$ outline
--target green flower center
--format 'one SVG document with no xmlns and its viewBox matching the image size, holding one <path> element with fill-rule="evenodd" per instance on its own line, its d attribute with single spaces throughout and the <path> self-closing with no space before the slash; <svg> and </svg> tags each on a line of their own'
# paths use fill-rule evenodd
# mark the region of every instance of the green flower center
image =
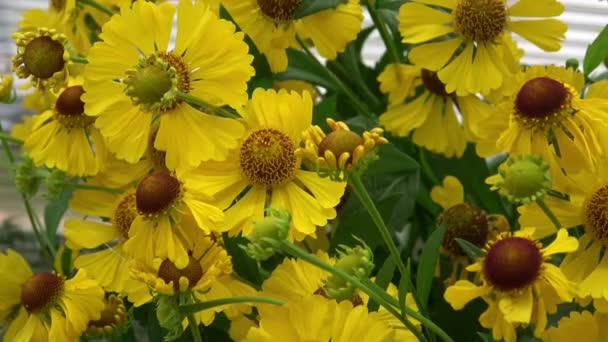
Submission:
<svg viewBox="0 0 608 342">
<path fill-rule="evenodd" d="M 439 96 L 446 97 L 450 95 L 445 88 L 445 84 L 438 78 L 437 73 L 426 69 L 421 69 L 421 78 L 423 83 L 428 90 L 435 94 Z"/>
<path fill-rule="evenodd" d="M 460 203 L 446 209 L 438 219 L 438 225 L 442 225 L 445 219 L 447 228 L 442 245 L 446 250 L 455 255 L 465 255 L 456 240 L 456 238 L 465 240 L 479 247 L 483 247 L 487 241 L 488 229 L 488 221 L 486 213 L 482 210 L 474 206 L 467 203 Z"/>
<path fill-rule="evenodd" d="M 43 272 L 35 274 L 22 284 L 21 289 L 21 303 L 29 313 L 35 313 L 47 308 L 55 302 L 64 290 L 64 281 L 62 277 L 50 272 Z"/>
<path fill-rule="evenodd" d="M 161 214 L 171 207 L 179 198 L 181 189 L 181 184 L 178 179 L 164 172 L 157 172 L 147 176 L 141 181 L 136 190 L 135 197 L 136 207 L 139 213 L 146 215 L 154 215 Z"/>
<path fill-rule="evenodd" d="M 531 285 L 538 277 L 540 273 L 543 260 L 542 254 L 538 246 L 534 241 L 521 237 L 507 237 L 492 244 L 488 250 L 483 263 L 483 273 L 486 280 L 490 285 L 500 291 L 506 292 L 525 288 Z"/>
<path fill-rule="evenodd" d="M 544 195 L 545 192 L 551 188 L 551 178 L 548 172 L 549 166 L 541 157 L 535 156 L 527 156 L 508 160 L 506 169 L 500 173 L 504 180 L 500 191 L 502 195 L 506 196 L 512 201 L 518 202 L 523 201 L 532 201 Z"/>
<path fill-rule="evenodd" d="M 453 12 L 453 22 L 455 29 L 463 35 L 468 40 L 479 42 L 494 42 L 504 30 L 507 23 L 507 10 L 503 0 L 459 0 Z"/>
<path fill-rule="evenodd" d="M 48 36 L 41 36 L 33 39 L 26 45 L 23 55 L 23 63 L 27 71 L 31 74 L 39 78 L 44 79 L 50 78 L 55 73 L 64 69 L 65 61 L 63 56 L 64 52 L 64 45 Z"/>
<path fill-rule="evenodd" d="M 296 169 L 297 160 L 295 154 L 295 148 L 290 138 L 284 133 L 276 129 L 271 128 L 256 130 L 248 136 L 243 143 L 240 150 L 240 164 L 243 172 L 253 184 L 265 186 L 269 188 L 281 184 L 286 181 L 292 179 Z"/>
<path fill-rule="evenodd" d="M 284 22 L 292 20 L 294 14 L 297 9 L 301 4 L 301 0 L 256 0 L 257 3 L 262 13 L 274 21 L 278 23 Z"/>
<path fill-rule="evenodd" d="M 184 269 L 178 269 L 172 261 L 165 259 L 161 264 L 158 271 L 158 276 L 168 284 L 172 282 L 175 290 L 179 291 L 179 280 L 182 276 L 188 279 L 190 288 L 197 284 L 197 282 L 203 277 L 203 270 L 199 261 L 190 256 L 189 257 L 189 263 Z"/>
<path fill-rule="evenodd" d="M 586 231 L 593 235 L 598 240 L 602 242 L 606 245 L 608 245 L 608 185 L 605 185 L 594 192 L 590 197 L 586 199 L 584 207 L 584 218 L 585 224 L 584 224 Z"/>
</svg>

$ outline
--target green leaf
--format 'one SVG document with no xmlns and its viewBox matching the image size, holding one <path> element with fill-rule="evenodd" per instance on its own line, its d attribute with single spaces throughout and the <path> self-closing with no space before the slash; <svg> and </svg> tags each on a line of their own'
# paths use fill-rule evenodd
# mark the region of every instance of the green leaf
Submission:
<svg viewBox="0 0 608 342">
<path fill-rule="evenodd" d="M 329 129 L 326 123 L 326 118 L 331 118 L 338 119 L 336 116 L 337 99 L 337 95 L 335 93 L 330 95 L 324 96 L 321 101 L 314 107 L 313 112 L 313 125 L 319 125 L 324 131 L 328 131 Z"/>
<path fill-rule="evenodd" d="M 583 66 L 584 73 L 587 77 L 604 59 L 608 58 L 608 24 L 604 28 L 592 43 L 588 45 L 587 50 L 584 57 Z"/>
<path fill-rule="evenodd" d="M 481 339 L 484 342 L 494 342 L 494 341 L 491 335 L 487 333 L 479 332 L 477 332 L 477 334 Z"/>
<path fill-rule="evenodd" d="M 379 270 L 376 275 L 375 283 L 381 288 L 386 290 L 388 286 L 391 282 L 395 271 L 396 266 L 395 262 L 392 257 L 387 257 L 381 268 Z M 369 301 L 368 306 L 368 311 L 375 311 L 379 308 L 379 304 L 374 301 Z"/>
<path fill-rule="evenodd" d="M 484 253 L 479 247 L 468 241 L 463 239 L 455 238 L 455 241 L 458 243 L 460 247 L 471 260 L 474 261 L 484 256 Z"/>
<path fill-rule="evenodd" d="M 444 223 L 432 233 L 424 246 L 418 267 L 416 281 L 416 286 L 418 298 L 420 301 L 421 305 L 426 306 L 430 294 L 438 258 L 439 258 L 439 250 L 448 226 Z"/>
<path fill-rule="evenodd" d="M 409 283 L 410 285 L 411 265 L 409 258 L 406 267 L 406 274 L 402 275 L 399 282 L 398 295 L 399 302 L 401 306 L 401 312 L 403 313 L 405 310 L 407 293 L 410 292 Z"/>
<path fill-rule="evenodd" d="M 324 66 L 318 64 L 311 60 L 311 58 L 304 52 L 290 48 L 287 52 L 289 63 L 287 71 L 276 75 L 277 79 L 284 80 L 301 80 L 310 82 L 328 89 L 337 90 L 339 89 L 338 85 L 328 77 Z"/>
<path fill-rule="evenodd" d="M 303 0 L 299 6 L 296 10 L 293 15 L 293 19 L 299 19 L 321 11 L 328 9 L 333 9 L 342 3 L 348 2 L 344 0 Z"/>
<path fill-rule="evenodd" d="M 67 209 L 69 200 L 71 198 L 72 190 L 70 189 L 66 189 L 60 194 L 57 199 L 47 204 L 44 210 L 44 222 L 47 236 L 50 242 L 55 247 L 57 243 L 57 231 L 59 224 Z"/>
<path fill-rule="evenodd" d="M 247 281 L 257 286 L 261 285 L 263 281 L 259 271 L 258 264 L 256 261 L 248 256 L 239 245 L 248 243 L 247 239 L 241 236 L 233 237 L 229 237 L 227 233 L 223 233 L 223 238 L 226 250 L 231 257 L 234 271 Z"/>
<path fill-rule="evenodd" d="M 72 261 L 72 255 L 73 253 L 71 249 L 66 246 L 63 250 L 63 252 L 61 256 L 61 265 L 63 274 L 67 277 L 69 278 L 72 273 L 73 268 Z"/>
</svg>

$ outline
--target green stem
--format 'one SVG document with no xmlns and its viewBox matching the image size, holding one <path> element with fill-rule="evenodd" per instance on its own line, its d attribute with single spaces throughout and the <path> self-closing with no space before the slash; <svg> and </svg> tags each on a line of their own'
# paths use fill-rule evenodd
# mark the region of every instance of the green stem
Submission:
<svg viewBox="0 0 608 342">
<path fill-rule="evenodd" d="M 54 246 L 49 242 L 48 237 L 44 240 L 37 223 L 35 211 L 28 199 L 24 194 L 20 194 L 23 202 L 36 239 L 49 266 L 53 267 L 55 250 Z M 7 142 L 8 139 L 0 139 L 7 158 L 12 166 L 15 162 L 15 158 Z M 4 131 L 0 121 L 0 132 L 3 136 L 7 136 Z"/>
<path fill-rule="evenodd" d="M 203 341 L 197 324 L 193 314 L 188 314 L 187 316 L 189 328 L 190 328 L 193 338 L 194 342 L 201 342 Z"/>
<path fill-rule="evenodd" d="M 330 70 L 318 60 L 314 54 L 312 54 L 300 37 L 296 35 L 296 38 L 299 44 L 304 51 L 314 63 L 318 65 L 324 69 L 326 73 L 347 97 L 351 100 L 353 105 L 362 113 L 366 116 L 373 119 L 376 118 L 374 114 L 370 112 L 366 104 L 363 103 L 354 92 L 350 89 Z"/>
<path fill-rule="evenodd" d="M 546 204 L 542 198 L 540 198 L 536 200 L 537 205 L 539 206 L 551 221 L 556 227 L 558 229 L 562 228 L 561 224 L 557 218 L 551 210 Z"/>
<path fill-rule="evenodd" d="M 233 297 L 225 298 L 198 303 L 183 305 L 179 307 L 179 308 L 182 313 L 189 314 L 200 311 L 216 307 L 221 306 L 232 304 L 245 303 L 260 303 L 278 305 L 282 305 L 287 303 L 282 300 L 274 298 L 269 297 L 253 296 L 244 296 L 242 297 Z"/>
<path fill-rule="evenodd" d="M 3 132 L 0 132 L 0 140 L 2 140 L 5 142 L 10 142 L 16 144 L 21 145 L 24 143 L 23 140 L 16 138 L 10 135 Z"/>
<path fill-rule="evenodd" d="M 371 105 L 372 108 L 378 108 L 383 104 L 379 100 L 377 96 L 372 92 L 367 83 L 359 77 L 355 77 L 356 84 L 363 93 L 366 99 Z M 345 78 L 351 77 L 352 71 L 349 73 L 343 64 L 336 61 L 336 63 L 333 63 L 332 66 L 334 68 Z"/>
<path fill-rule="evenodd" d="M 74 183 L 63 183 L 64 186 L 70 187 L 72 188 L 86 190 L 101 191 L 120 194 L 124 192 L 123 190 L 114 188 L 110 188 L 102 186 L 88 184 Z"/>
<path fill-rule="evenodd" d="M 83 57 L 75 55 L 70 55 L 70 60 L 75 63 L 80 64 L 88 64 L 88 59 L 85 57 Z"/>
<path fill-rule="evenodd" d="M 97 2 L 98 1 L 92 0 L 78 0 L 81 4 L 87 5 L 96 9 L 112 17 L 115 13 L 113 10 L 106 6 Z"/>
<path fill-rule="evenodd" d="M 365 4 L 368 9 L 369 13 L 374 24 L 378 30 L 381 37 L 394 63 L 400 63 L 402 60 L 399 53 L 392 36 L 388 31 L 386 24 L 381 16 L 379 15 L 375 6 L 370 4 L 370 0 L 365 0 Z"/>
<path fill-rule="evenodd" d="M 433 184 L 433 185 L 437 185 L 441 184 L 441 183 L 438 178 L 435 174 L 433 170 L 430 166 L 426 153 L 424 148 L 420 147 L 419 151 L 420 155 L 420 160 L 421 168 L 423 172 L 426 176 Z"/>
<path fill-rule="evenodd" d="M 324 262 L 315 256 L 306 252 L 297 246 L 285 240 L 279 241 L 267 239 L 268 243 L 275 245 L 276 248 L 280 248 L 285 252 L 293 256 L 301 259 L 330 273 L 347 281 L 367 294 L 370 298 L 378 303 L 402 322 L 422 341 L 427 341 L 422 335 L 416 333 L 417 329 L 400 314 L 395 308 L 400 306 L 398 301 L 376 286 L 376 289 L 366 285 L 359 279 Z M 437 325 L 419 313 L 404 305 L 405 314 L 419 321 L 447 342 L 454 342 L 452 338 L 448 335 Z"/>
<path fill-rule="evenodd" d="M 240 116 L 236 113 L 235 113 L 230 110 L 215 106 L 199 98 L 183 92 L 177 90 L 176 97 L 186 102 L 191 105 L 198 107 L 202 107 L 203 109 L 208 110 L 220 116 L 230 118 L 239 118 Z"/>
</svg>

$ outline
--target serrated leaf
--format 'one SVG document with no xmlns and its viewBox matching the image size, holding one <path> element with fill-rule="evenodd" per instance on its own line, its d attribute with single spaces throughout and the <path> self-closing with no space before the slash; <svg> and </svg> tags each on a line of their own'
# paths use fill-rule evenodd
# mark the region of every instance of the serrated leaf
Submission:
<svg viewBox="0 0 608 342">
<path fill-rule="evenodd" d="M 608 58 L 608 25 L 606 25 L 596 38 L 587 48 L 584 59 L 583 63 L 583 67 L 584 73 L 587 77 L 604 59 Z"/>
<path fill-rule="evenodd" d="M 438 258 L 439 258 L 439 250 L 448 226 L 444 223 L 430 235 L 423 249 L 417 271 L 416 284 L 417 295 L 421 305 L 426 306 L 430 294 Z"/>
<path fill-rule="evenodd" d="M 466 255 L 473 261 L 475 261 L 480 258 L 484 256 L 484 253 L 479 247 L 468 241 L 463 239 L 455 238 L 455 240 Z"/>
<path fill-rule="evenodd" d="M 299 6 L 296 10 L 293 15 L 293 19 L 299 19 L 321 11 L 329 9 L 333 9 L 342 3 L 348 2 L 344 0 L 303 0 Z"/>
</svg>

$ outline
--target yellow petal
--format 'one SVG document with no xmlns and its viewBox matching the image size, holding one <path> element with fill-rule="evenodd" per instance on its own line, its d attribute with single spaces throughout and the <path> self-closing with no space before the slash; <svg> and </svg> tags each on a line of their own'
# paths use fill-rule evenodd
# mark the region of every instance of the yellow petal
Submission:
<svg viewBox="0 0 608 342">
<path fill-rule="evenodd" d="M 529 288 L 520 293 L 510 296 L 506 296 L 500 299 L 498 304 L 500 309 L 503 314 L 505 319 L 511 322 L 529 323 L 531 319 L 533 308 L 533 299 L 532 290 Z"/>
<path fill-rule="evenodd" d="M 409 2 L 401 6 L 398 14 L 399 26 L 399 30 L 403 38 L 403 42 L 407 43 L 416 44 L 428 41 L 455 31 L 454 27 L 449 25 L 453 20 L 452 16 L 448 13 L 420 4 L 413 2 Z"/>
<path fill-rule="evenodd" d="M 548 256 L 559 253 L 563 253 L 572 252 L 577 250 L 579 246 L 578 240 L 572 236 L 568 236 L 568 233 L 566 229 L 560 229 L 557 233 L 555 240 L 548 246 L 543 249 L 542 252 L 544 256 Z"/>
<path fill-rule="evenodd" d="M 564 10 L 564 6 L 561 2 L 554 0 L 520 0 L 508 8 L 508 13 L 510 16 L 531 17 L 543 17 L 558 16 L 562 14 Z"/>
<path fill-rule="evenodd" d="M 408 57 L 411 62 L 417 66 L 433 71 L 437 71 L 447 64 L 463 41 L 462 38 L 454 38 L 439 42 L 428 43 L 415 47 L 409 52 Z"/>
<path fill-rule="evenodd" d="M 485 287 L 481 286 L 477 286 L 469 281 L 463 280 L 459 280 L 453 285 L 447 288 L 444 294 L 444 298 L 455 310 L 459 310 L 463 308 L 467 303 L 476 298 L 485 295 L 489 290 Z"/>
<path fill-rule="evenodd" d="M 557 51 L 561 48 L 561 44 L 565 37 L 565 33 L 567 29 L 567 25 L 562 21 L 554 19 L 544 19 L 540 20 L 511 21 L 508 25 L 511 30 L 545 51 Z"/>
<path fill-rule="evenodd" d="M 436 186 L 432 188 L 431 193 L 431 198 L 445 209 L 447 209 L 457 204 L 463 203 L 464 199 L 464 189 L 457 177 L 451 176 L 447 176 L 443 179 L 442 186 Z"/>
</svg>

